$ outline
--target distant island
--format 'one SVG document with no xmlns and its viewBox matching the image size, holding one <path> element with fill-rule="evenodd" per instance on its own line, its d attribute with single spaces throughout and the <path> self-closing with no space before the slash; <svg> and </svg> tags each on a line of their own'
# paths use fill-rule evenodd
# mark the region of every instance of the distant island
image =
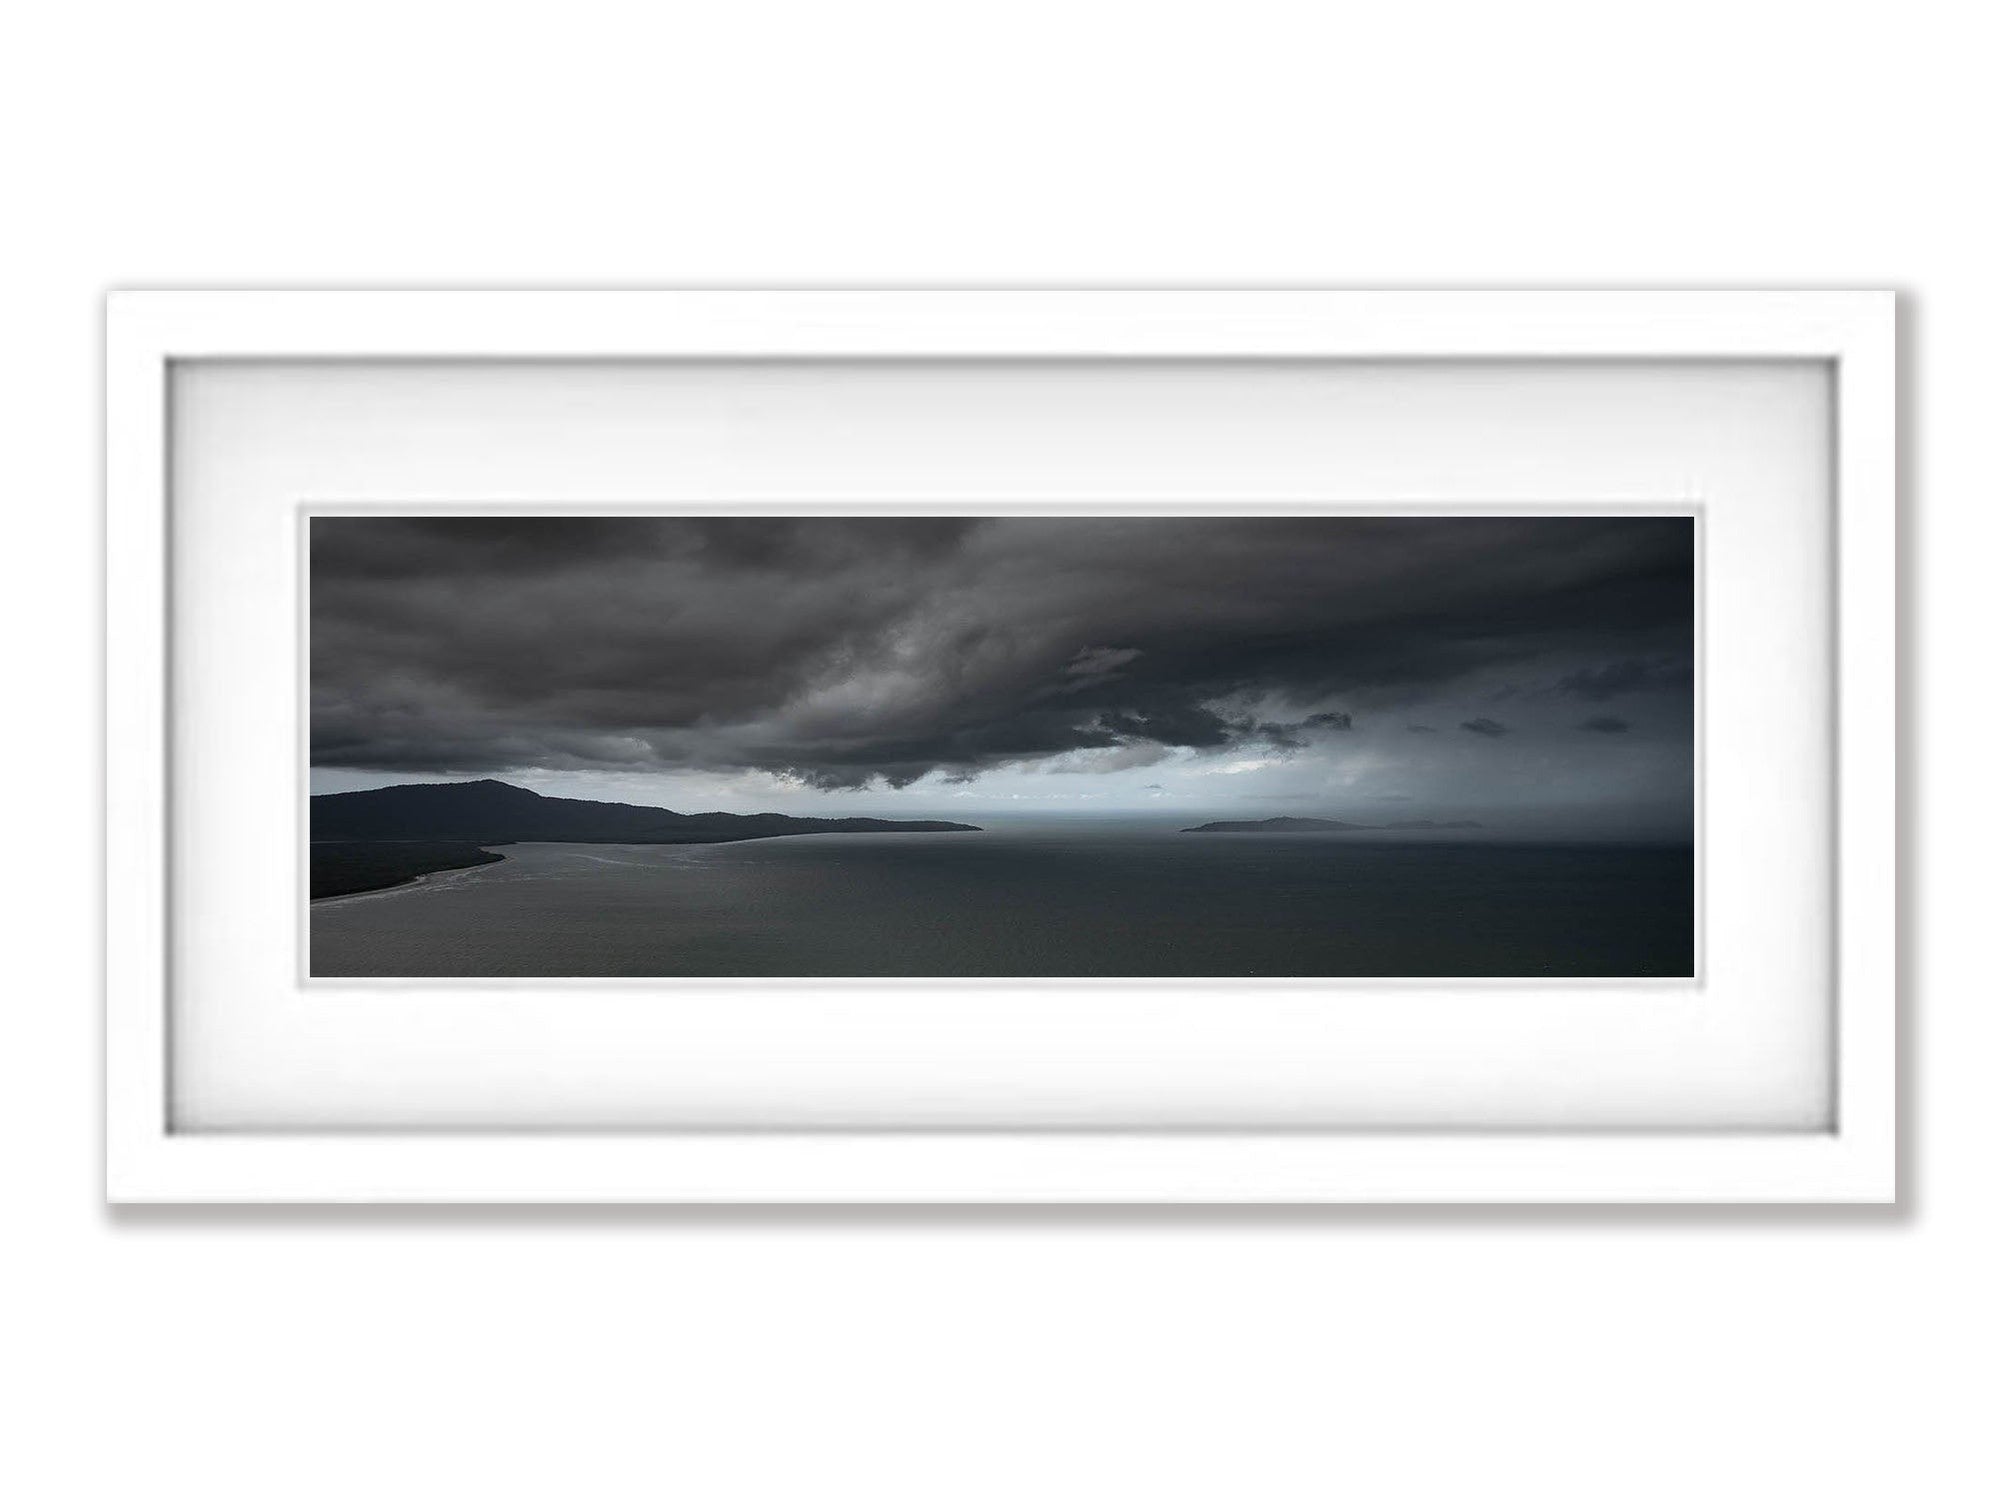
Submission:
<svg viewBox="0 0 1999 1499">
<path fill-rule="evenodd" d="M 528 842 L 640 844 L 698 844 L 823 833 L 973 832 L 978 826 L 944 821 L 894 821 L 870 818 L 808 818 L 778 814 L 680 813 L 663 808 L 549 797 L 495 779 L 468 782 L 400 785 L 367 791 L 321 795 L 310 798 L 311 898 L 316 899 L 393 887 L 430 873 L 501 860 L 489 845 Z"/>
<path fill-rule="evenodd" d="M 1480 829 L 1484 825 L 1474 820 L 1434 821 L 1425 819 L 1395 821 L 1382 824 L 1360 824 L 1331 819 L 1282 816 L 1252 821 L 1219 821 L 1184 829 L 1183 832 L 1218 833 L 1262 832 L 1299 833 L 1398 830 L 1422 831 Z"/>
</svg>

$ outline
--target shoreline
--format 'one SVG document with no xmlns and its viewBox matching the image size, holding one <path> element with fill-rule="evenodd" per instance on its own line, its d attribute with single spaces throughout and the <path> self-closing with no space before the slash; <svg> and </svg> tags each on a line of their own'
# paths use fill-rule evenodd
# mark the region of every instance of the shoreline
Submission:
<svg viewBox="0 0 1999 1499">
<path fill-rule="evenodd" d="M 456 840 L 325 840 L 309 843 L 309 904 L 403 888 L 434 874 L 479 867 L 504 860 L 505 854 L 494 851 L 496 846 Z"/>
<path fill-rule="evenodd" d="M 493 850 L 523 842 L 618 847 L 675 847 L 775 841 L 840 833 L 873 835 L 894 832 L 981 832 L 981 827 L 959 824 L 933 828 L 902 828 L 886 829 L 802 828 L 780 832 L 732 834 L 728 836 L 674 839 L 619 839 L 585 838 L 511 839 L 477 843 L 466 840 L 400 840 L 334 839 L 309 841 L 311 883 L 316 886 L 325 878 L 336 880 L 346 888 L 310 894 L 309 905 L 406 887 L 434 874 L 484 866 L 507 857 Z M 336 870 L 318 854 L 336 849 L 378 855 L 373 861 L 357 858 L 354 863 L 388 864 L 374 873 L 350 867 Z"/>
<path fill-rule="evenodd" d="M 470 873 L 490 866 L 486 861 L 479 864 L 442 869 L 408 876 L 392 884 L 308 898 L 309 909 L 336 905 L 376 898 L 394 893 L 414 891 L 428 884 L 443 884 L 443 877 Z"/>
</svg>

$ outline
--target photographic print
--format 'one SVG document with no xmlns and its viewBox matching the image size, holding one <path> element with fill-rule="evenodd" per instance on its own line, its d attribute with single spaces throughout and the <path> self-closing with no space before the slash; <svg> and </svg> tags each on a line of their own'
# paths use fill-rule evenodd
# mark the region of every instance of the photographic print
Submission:
<svg viewBox="0 0 1999 1499">
<path fill-rule="evenodd" d="M 1693 975 L 1696 949 L 1696 524 L 1690 516 L 1077 516 L 315 516 L 309 519 L 309 973 L 316 978 L 1667 978 Z"/>
</svg>

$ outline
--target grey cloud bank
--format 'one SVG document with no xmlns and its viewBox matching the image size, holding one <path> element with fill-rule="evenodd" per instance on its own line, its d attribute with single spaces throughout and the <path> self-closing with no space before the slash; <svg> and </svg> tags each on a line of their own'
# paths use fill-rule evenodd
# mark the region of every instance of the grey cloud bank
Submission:
<svg viewBox="0 0 1999 1499">
<path fill-rule="evenodd" d="M 1680 835 L 1691 821 L 1693 522 L 1678 518 L 318 518 L 311 527 L 312 764 L 342 786 L 441 776 L 506 775 L 560 784 L 654 784 L 779 798 L 829 790 L 964 809 L 978 800 L 1092 797 L 1106 810 L 1313 800 L 1327 809 L 1397 796 L 1499 822 L 1509 807 L 1544 823 Z"/>
</svg>

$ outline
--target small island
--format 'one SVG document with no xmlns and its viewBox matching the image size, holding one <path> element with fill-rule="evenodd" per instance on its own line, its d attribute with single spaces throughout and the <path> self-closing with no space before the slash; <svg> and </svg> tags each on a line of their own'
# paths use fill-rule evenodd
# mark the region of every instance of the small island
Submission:
<svg viewBox="0 0 1999 1499">
<path fill-rule="evenodd" d="M 1261 820 L 1213 822 L 1181 830 L 1185 832 L 1210 833 L 1335 833 L 1359 831 L 1417 831 L 1482 829 L 1483 823 L 1473 820 L 1435 821 L 1426 819 L 1397 821 L 1381 824 L 1360 824 L 1331 819 L 1281 816 Z"/>
<path fill-rule="evenodd" d="M 944 821 L 894 821 L 870 818 L 807 818 L 779 814 L 679 813 L 662 808 L 551 797 L 489 778 L 470 782 L 413 784 L 311 797 L 311 898 L 315 900 L 395 887 L 429 874 L 503 860 L 492 846 L 526 842 L 634 844 L 692 844 L 829 833 L 979 832 L 978 826 Z"/>
</svg>

